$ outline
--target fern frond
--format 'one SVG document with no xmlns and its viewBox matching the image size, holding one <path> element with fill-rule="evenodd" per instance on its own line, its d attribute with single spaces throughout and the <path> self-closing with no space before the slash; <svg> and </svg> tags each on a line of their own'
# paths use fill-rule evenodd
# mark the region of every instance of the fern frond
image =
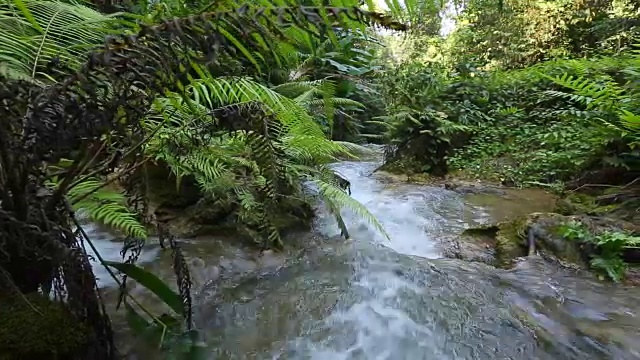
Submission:
<svg viewBox="0 0 640 360">
<path fill-rule="evenodd" d="M 94 179 L 87 179 L 69 190 L 67 197 L 75 211 L 85 212 L 89 218 L 95 221 L 117 230 L 122 231 L 125 235 L 137 238 L 147 239 L 147 232 L 144 226 L 139 222 L 136 214 L 130 211 L 126 205 L 126 198 L 122 193 L 104 188 L 104 182 Z"/>
<path fill-rule="evenodd" d="M 608 78 L 605 80 L 596 82 L 596 81 L 582 77 L 575 77 L 565 73 L 561 76 L 555 77 L 543 75 L 558 84 L 574 91 L 573 95 L 556 91 L 546 91 L 546 93 L 552 96 L 561 97 L 587 105 L 587 109 L 604 108 L 608 110 L 615 106 L 617 101 L 624 92 L 624 89 L 617 85 L 612 79 Z"/>
<path fill-rule="evenodd" d="M 364 106 L 358 102 L 349 99 L 335 98 L 336 86 L 335 82 L 326 79 L 324 80 L 291 82 L 277 86 L 275 90 L 281 93 L 289 94 L 288 96 L 293 98 L 293 100 L 307 110 L 311 110 L 315 106 L 324 106 L 327 119 L 331 125 L 335 110 L 336 105 L 350 105 L 358 107 Z"/>
<path fill-rule="evenodd" d="M 292 132 L 312 134 L 324 136 L 321 127 L 314 122 L 312 117 L 296 102 L 248 78 L 229 78 L 221 77 L 217 78 L 209 77 L 208 78 L 195 80 L 186 90 L 190 93 L 196 104 L 203 105 L 212 110 L 225 105 L 259 102 L 267 106 L 269 110 L 273 112 L 282 124 L 284 132 Z"/>
<path fill-rule="evenodd" d="M 342 146 L 349 151 L 350 154 L 365 154 L 372 155 L 376 153 L 376 151 L 364 146 L 355 143 L 343 141 L 334 141 L 336 140 L 332 141 L 337 144 Z M 358 158 L 356 155 L 356 159 Z"/>
<path fill-rule="evenodd" d="M 390 239 L 388 234 L 380 222 L 370 213 L 366 207 L 351 197 L 343 190 L 335 185 L 320 179 L 311 179 L 318 187 L 321 197 L 335 208 L 347 208 L 351 210 L 356 214 L 371 224 L 379 232 L 388 239 Z M 341 218 L 337 221 L 344 223 Z M 334 214 L 337 218 L 340 214 Z"/>
<path fill-rule="evenodd" d="M 344 98 L 332 97 L 334 98 L 324 99 L 311 100 L 304 102 L 304 103 L 310 106 L 318 106 L 325 105 L 328 100 L 334 106 L 351 106 L 359 108 L 364 108 L 365 106 L 361 103 L 352 99 Z"/>
<path fill-rule="evenodd" d="M 328 82 L 325 80 L 312 80 L 310 81 L 293 81 L 278 85 L 272 88 L 275 91 L 281 94 L 290 98 L 296 97 L 305 92 L 312 91 L 320 92 L 320 89 L 323 83 Z"/>
<path fill-rule="evenodd" d="M 293 136 L 284 136 L 281 140 L 284 146 L 284 151 L 293 159 L 311 159 L 315 162 L 320 163 L 324 163 L 338 161 L 340 156 L 355 157 L 346 146 L 338 142 L 331 141 L 323 137 L 299 135 Z"/>
</svg>

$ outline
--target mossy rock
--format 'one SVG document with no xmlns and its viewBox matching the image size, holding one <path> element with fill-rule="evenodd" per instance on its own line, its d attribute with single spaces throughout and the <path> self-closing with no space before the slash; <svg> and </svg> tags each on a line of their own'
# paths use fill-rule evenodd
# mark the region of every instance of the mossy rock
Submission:
<svg viewBox="0 0 640 360">
<path fill-rule="evenodd" d="M 528 254 L 528 234 L 531 229 L 535 229 L 535 250 L 548 257 L 555 258 L 566 264 L 573 264 L 583 268 L 587 268 L 588 258 L 588 251 L 581 242 L 565 239 L 561 233 L 561 227 L 570 222 L 581 221 L 582 217 L 574 216 L 566 216 L 554 213 L 533 213 L 519 218 L 498 224 L 499 229 L 496 235 L 496 244 L 497 266 L 505 268 L 511 267 L 515 259 Z"/>
<path fill-rule="evenodd" d="M 527 218 L 516 218 L 516 219 L 499 223 L 497 226 L 495 249 L 496 247 L 496 266 L 504 268 L 508 268 L 512 266 L 515 259 L 527 255 L 527 249 L 525 239 L 528 223 Z"/>
<path fill-rule="evenodd" d="M 69 359 L 82 352 L 88 341 L 89 328 L 76 320 L 67 308 L 61 303 L 55 302 L 40 294 L 28 294 L 23 297 L 18 295 L 0 296 L 0 360 L 61 359 Z"/>
<path fill-rule="evenodd" d="M 578 193 L 571 193 L 564 198 L 558 201 L 556 207 L 555 212 L 562 215 L 587 214 L 592 214 L 597 207 L 598 207 L 595 201 L 595 198 L 586 194 Z"/>
<path fill-rule="evenodd" d="M 214 203 L 202 201 L 180 212 L 174 211 L 167 221 L 169 233 L 179 237 L 191 237 L 212 235 L 233 236 L 249 243 L 255 241 L 258 236 L 256 224 L 242 223 L 237 219 L 235 209 L 222 208 Z M 315 215 L 313 207 L 307 201 L 289 198 L 281 201 L 275 211 L 269 213 L 269 220 L 279 231 L 283 236 L 291 232 L 307 230 L 311 228 L 312 222 Z"/>
<path fill-rule="evenodd" d="M 398 175 L 412 175 L 421 172 L 416 170 L 419 168 L 419 164 L 415 162 L 409 161 L 405 159 L 398 159 L 400 160 L 391 161 L 383 163 L 376 171 L 382 171 L 387 172 L 391 174 Z"/>
<path fill-rule="evenodd" d="M 501 268 L 509 268 L 513 266 L 515 260 L 528 254 L 528 245 L 527 236 L 530 228 L 536 227 L 535 247 L 536 251 L 540 251 L 549 256 L 557 258 L 565 262 L 585 266 L 587 257 L 582 243 L 565 239 L 560 233 L 560 227 L 571 221 L 575 221 L 581 217 L 570 217 L 552 213 L 533 213 L 526 216 L 495 224 L 466 230 L 462 235 L 482 239 L 493 239 L 496 259 L 494 265 Z"/>
<path fill-rule="evenodd" d="M 512 266 L 515 259 L 527 255 L 527 249 L 525 245 L 525 240 L 527 218 L 517 218 L 515 219 L 468 229 L 463 232 L 461 238 L 472 239 L 476 239 L 479 243 L 489 244 L 495 248 L 495 259 L 493 265 L 503 268 L 508 268 Z"/>
<path fill-rule="evenodd" d="M 140 170 L 145 172 L 144 176 L 147 182 L 147 200 L 150 202 L 159 206 L 166 206 L 174 208 L 185 208 L 197 203 L 202 197 L 200 189 L 194 177 L 190 176 L 185 176 L 178 182 L 175 176 L 168 165 L 163 161 L 158 161 L 157 164 L 147 164 L 145 168 Z"/>
<path fill-rule="evenodd" d="M 580 215 L 565 216 L 557 213 L 533 213 L 526 216 L 495 224 L 466 230 L 462 235 L 487 244 L 492 244 L 495 250 L 495 257 L 494 266 L 502 268 L 510 268 L 517 258 L 528 255 L 528 236 L 531 230 L 535 241 L 535 251 L 547 259 L 551 259 L 571 268 L 588 269 L 591 258 L 598 250 L 591 242 L 564 238 L 563 228 L 569 224 L 574 223 L 582 224 L 591 234 L 600 234 L 606 231 L 617 231 L 632 234 L 640 234 L 640 225 L 609 217 Z M 625 261 L 640 262 L 640 253 L 630 247 L 623 255 Z"/>
<path fill-rule="evenodd" d="M 580 222 L 592 229 L 593 225 L 587 216 L 564 216 L 560 214 L 552 213 L 541 213 L 529 215 L 529 226 L 535 225 L 539 231 L 536 237 L 536 250 L 540 251 L 547 255 L 550 255 L 560 260 L 566 264 L 573 264 L 583 268 L 588 268 L 588 253 L 592 250 L 585 248 L 585 244 L 579 241 L 566 239 L 562 234 L 562 228 L 569 223 L 576 222 Z"/>
</svg>

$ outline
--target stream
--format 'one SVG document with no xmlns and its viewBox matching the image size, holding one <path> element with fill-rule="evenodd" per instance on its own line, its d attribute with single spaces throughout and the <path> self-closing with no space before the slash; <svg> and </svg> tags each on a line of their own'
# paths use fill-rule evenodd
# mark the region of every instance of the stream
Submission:
<svg viewBox="0 0 640 360">
<path fill-rule="evenodd" d="M 487 265 L 443 258 L 441 250 L 442 239 L 458 234 L 467 227 L 492 220 L 492 208 L 469 204 L 461 195 L 443 188 L 395 182 L 373 173 L 379 161 L 338 162 L 334 168 L 351 181 L 353 197 L 366 206 L 383 224 L 391 239 L 374 231 L 368 223 L 347 211 L 343 215 L 353 238 L 346 241 L 340 238 L 335 220 L 322 209 L 316 224 L 317 237 L 302 235 L 291 240 L 304 249 L 291 258 L 290 254 L 272 256 L 272 262 L 255 271 L 256 265 L 236 248 L 226 249 L 219 242 L 196 240 L 185 243 L 185 254 L 198 258 L 195 272 L 200 284 L 194 296 L 196 326 L 204 332 L 212 359 L 412 359 L 640 359 L 639 289 L 596 281 L 589 275 L 552 265 L 537 257 L 529 257 L 510 270 L 500 270 Z M 171 279 L 170 260 L 154 245 L 149 245 L 139 261 Z M 105 258 L 119 259 L 119 246 L 103 236 L 95 241 Z M 219 273 L 220 266 L 237 269 L 246 275 L 225 283 Z M 113 286 L 104 272 L 95 267 L 103 287 Z M 228 257 L 242 258 L 240 262 L 229 263 Z M 525 202 L 514 207 L 527 208 Z M 94 236 L 101 234 L 94 228 Z"/>
</svg>

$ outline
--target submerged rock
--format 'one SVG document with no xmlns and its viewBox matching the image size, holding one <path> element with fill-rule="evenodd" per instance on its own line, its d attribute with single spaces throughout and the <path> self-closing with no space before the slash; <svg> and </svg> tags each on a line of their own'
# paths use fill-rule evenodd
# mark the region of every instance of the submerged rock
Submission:
<svg viewBox="0 0 640 360">
<path fill-rule="evenodd" d="M 595 346 L 603 353 L 603 357 L 579 356 L 569 358 L 637 359 L 640 354 L 640 345 L 637 340 L 640 334 L 638 324 L 639 319 L 634 299 L 638 297 L 638 289 L 599 282 L 587 272 L 570 269 L 554 264 L 539 256 L 529 256 L 517 262 L 514 268 L 497 275 L 504 286 L 511 286 L 507 297 L 511 303 L 510 307 L 516 317 L 530 328 L 543 346 L 561 346 L 571 352 L 577 348 L 577 343 L 584 341 Z"/>
<path fill-rule="evenodd" d="M 508 195 L 505 189 L 499 186 L 483 183 L 477 182 L 473 182 L 458 180 L 448 180 L 444 185 L 445 189 L 449 190 L 454 191 L 461 194 L 481 194 L 504 195 Z"/>
</svg>

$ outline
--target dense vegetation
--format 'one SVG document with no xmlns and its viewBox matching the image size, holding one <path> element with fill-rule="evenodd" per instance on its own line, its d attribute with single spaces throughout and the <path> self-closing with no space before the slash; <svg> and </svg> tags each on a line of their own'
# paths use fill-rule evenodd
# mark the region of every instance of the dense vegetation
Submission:
<svg viewBox="0 0 640 360">
<path fill-rule="evenodd" d="M 424 172 L 441 175 L 460 169 L 474 176 L 520 185 L 535 183 L 550 184 L 575 180 L 590 170 L 598 170 L 616 183 L 633 180 L 639 165 L 637 152 L 638 120 L 636 114 L 639 99 L 638 74 L 639 57 L 634 44 L 640 31 L 637 3 L 629 1 L 584 2 L 580 1 L 507 1 L 500 10 L 482 1 L 470 1 L 465 6 L 452 33 L 443 38 L 434 29 L 402 43 L 397 40 L 391 45 L 401 49 L 392 52 L 410 54 L 382 76 L 388 115 L 382 118 L 389 129 L 383 136 L 394 145 L 389 154 L 387 168 L 408 172 Z"/>
<path fill-rule="evenodd" d="M 77 217 L 83 216 L 110 227 L 124 237 L 124 263 L 103 262 L 122 286 L 122 301 L 132 328 L 159 343 L 185 337 L 192 352 L 198 336 L 192 329 L 189 273 L 174 235 L 228 232 L 261 248 L 282 248 L 287 231 L 309 226 L 318 197 L 337 218 L 344 236 L 349 236 L 339 210 L 347 206 L 384 232 L 377 220 L 347 194 L 348 182 L 330 169 L 330 163 L 366 150 L 360 144 L 370 140 L 387 143 L 384 169 L 406 173 L 451 174 L 496 180 L 512 185 L 581 186 L 592 183 L 620 186 L 608 195 L 631 209 L 638 206 L 639 137 L 640 57 L 635 44 L 640 33 L 639 6 L 635 1 L 529 0 L 439 2 L 435 1 L 386 1 L 389 15 L 374 12 L 374 2 L 353 0 L 243 1 L 176 0 L 159 2 L 136 1 L 2 0 L 0 12 L 0 306 L 7 306 L 0 313 L 13 313 L 12 326 L 31 326 L 32 308 L 21 305 L 34 303 L 70 320 L 65 344 L 32 345 L 41 337 L 38 332 L 22 331 L 25 347 L 0 338 L 0 353 L 10 353 L 8 359 L 30 357 L 110 359 L 116 357 L 111 328 L 84 246 L 93 246 Z M 168 240 L 173 254 L 179 292 L 134 264 L 149 234 Z M 176 316 L 151 314 L 125 291 L 127 277 L 140 282 L 159 297 Z M 455 29 L 445 36 L 441 32 L 443 13 L 452 6 L 458 10 Z"/>
</svg>

